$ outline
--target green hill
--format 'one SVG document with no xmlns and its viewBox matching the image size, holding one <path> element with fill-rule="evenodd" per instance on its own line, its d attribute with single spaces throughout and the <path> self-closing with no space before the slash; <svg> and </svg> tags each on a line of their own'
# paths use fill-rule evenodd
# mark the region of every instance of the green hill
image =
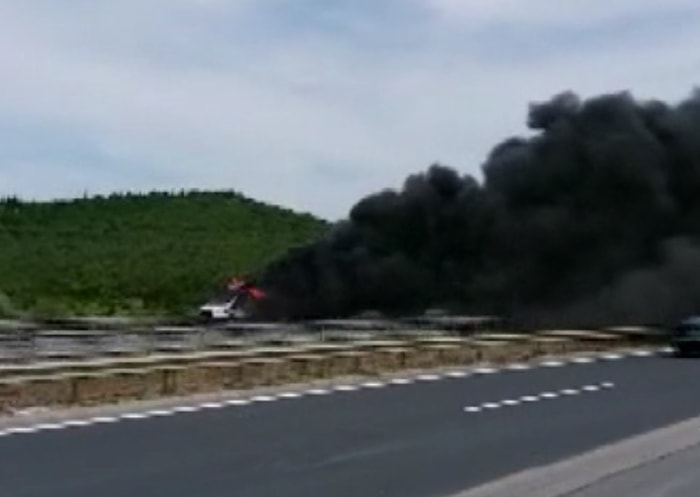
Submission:
<svg viewBox="0 0 700 497">
<path fill-rule="evenodd" d="M 234 192 L 196 192 L 125 194 L 51 202 L 26 202 L 11 198 L 0 201 L 0 314 L 12 314 L 16 309 L 45 315 L 70 314 L 100 314 L 157 312 L 180 313 L 197 304 L 228 276 L 254 271 L 292 246 L 311 240 L 325 229 L 327 223 L 308 214 L 300 214 L 254 201 Z"/>
</svg>

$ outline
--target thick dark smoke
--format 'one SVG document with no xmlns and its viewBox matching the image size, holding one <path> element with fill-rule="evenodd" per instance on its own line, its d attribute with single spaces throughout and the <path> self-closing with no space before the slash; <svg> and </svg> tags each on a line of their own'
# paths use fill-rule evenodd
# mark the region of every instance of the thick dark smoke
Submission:
<svg viewBox="0 0 700 497">
<path fill-rule="evenodd" d="M 536 135 L 528 138 L 511 138 L 494 147 L 483 166 L 484 183 L 440 165 L 432 165 L 426 172 L 410 176 L 400 191 L 388 190 L 365 197 L 352 208 L 348 220 L 338 224 L 319 242 L 296 250 L 267 267 L 259 282 L 271 292 L 270 306 L 288 316 L 344 316 L 369 308 L 391 313 L 411 312 L 435 306 L 473 313 L 491 313 L 559 325 L 588 325 L 614 323 L 663 323 L 700 310 L 700 90 L 675 106 L 658 101 L 637 102 L 629 93 L 606 95 L 583 101 L 570 92 L 531 106 L 527 122 Z"/>
</svg>

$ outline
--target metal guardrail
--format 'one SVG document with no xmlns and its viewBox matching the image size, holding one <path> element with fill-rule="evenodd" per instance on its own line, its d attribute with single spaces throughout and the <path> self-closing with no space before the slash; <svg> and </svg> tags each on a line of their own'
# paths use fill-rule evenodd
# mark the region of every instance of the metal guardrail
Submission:
<svg viewBox="0 0 700 497">
<path fill-rule="evenodd" d="M 496 330 L 499 321 L 495 318 L 463 316 L 394 320 L 326 320 L 295 323 L 255 323 L 233 322 L 194 326 L 155 324 L 151 322 L 116 320 L 76 320 L 48 323 L 0 322 L 0 364 L 87 359 L 167 353 L 188 353 L 215 350 L 234 350 L 265 346 L 287 346 L 323 342 L 340 343 L 360 340 L 418 336 L 468 335 Z"/>
</svg>

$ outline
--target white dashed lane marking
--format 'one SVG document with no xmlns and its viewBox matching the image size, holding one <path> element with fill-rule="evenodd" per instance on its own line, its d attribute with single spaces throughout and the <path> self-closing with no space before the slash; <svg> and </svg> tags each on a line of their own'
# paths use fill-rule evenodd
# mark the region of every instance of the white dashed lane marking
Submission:
<svg viewBox="0 0 700 497">
<path fill-rule="evenodd" d="M 181 413 L 189 413 L 194 412 L 198 410 L 197 406 L 179 406 L 172 409 L 176 412 Z"/>
<path fill-rule="evenodd" d="M 143 419 L 147 417 L 147 413 L 125 413 L 127 414 L 122 414 L 121 417 L 123 419 L 133 419 L 137 420 L 139 419 Z M 182 412 L 179 410 L 175 409 L 176 412 Z"/>
<path fill-rule="evenodd" d="M 439 373 L 427 373 L 378 381 L 366 381 L 355 384 L 344 384 L 322 388 L 315 387 L 304 390 L 288 391 L 264 395 L 253 395 L 249 397 L 227 399 L 216 402 L 207 402 L 191 405 L 184 405 L 168 408 L 148 410 L 141 412 L 128 412 L 112 416 L 100 416 L 83 419 L 74 419 L 61 422 L 44 422 L 31 426 L 10 427 L 0 431 L 0 437 L 73 428 L 81 428 L 93 425 L 142 420 L 146 419 L 191 413 L 209 409 L 220 409 L 228 407 L 244 407 L 250 405 L 303 398 L 309 396 L 322 396 L 359 391 L 365 389 L 380 389 L 386 387 L 410 385 L 420 382 L 432 382 L 462 379 L 476 375 L 492 375 L 507 372 L 522 372 L 542 367 L 550 368 L 588 364 L 603 360 L 617 360 L 632 357 L 648 357 L 668 353 L 670 348 L 662 348 L 655 350 L 639 350 L 626 353 L 601 353 L 558 360 L 548 360 L 530 363 L 514 363 L 496 367 L 484 367 L 455 369 Z M 506 407 L 513 407 L 529 403 L 566 396 L 587 394 L 615 387 L 612 383 L 607 382 L 596 385 L 586 385 L 580 388 L 570 388 L 555 392 L 543 392 L 537 395 L 528 395 L 515 399 L 508 399 L 498 402 L 490 402 L 484 405 L 464 407 L 465 412 L 474 413 Z"/>
<path fill-rule="evenodd" d="M 381 382 L 366 382 L 361 384 L 363 385 L 361 386 L 368 388 L 380 388 L 385 386 L 385 384 Z"/>
<path fill-rule="evenodd" d="M 46 423 L 48 424 L 44 424 L 38 425 L 37 429 L 40 430 L 51 430 L 62 429 L 64 428 L 62 424 L 58 423 Z"/>
<path fill-rule="evenodd" d="M 443 378 L 439 375 L 435 374 L 425 374 L 417 376 L 418 380 L 425 381 L 436 381 L 441 379 Z"/>
<path fill-rule="evenodd" d="M 349 392 L 358 390 L 359 387 L 355 385 L 340 385 L 333 387 L 334 390 L 340 392 Z"/>
<path fill-rule="evenodd" d="M 94 422 L 101 423 L 110 423 L 118 421 L 118 418 L 113 416 L 103 416 L 105 417 L 101 417 L 93 418 Z M 164 411 L 151 411 L 152 416 L 153 415 L 157 415 Z"/>
<path fill-rule="evenodd" d="M 175 413 L 172 409 L 162 409 L 160 410 L 155 410 L 147 411 L 146 414 L 150 417 L 158 417 L 169 416 Z M 103 422 L 113 422 L 118 420 L 115 416 L 110 418 L 102 418 Z M 206 409 L 202 404 L 199 409 Z"/>
<path fill-rule="evenodd" d="M 253 402 L 270 402 L 276 400 L 276 397 L 272 396 L 264 395 L 257 395 L 259 396 L 255 396 L 250 399 Z"/>
<path fill-rule="evenodd" d="M 330 394 L 331 392 L 330 390 L 324 389 L 313 389 L 308 391 L 309 394 L 318 396 Z"/>
<path fill-rule="evenodd" d="M 85 420 L 72 420 L 62 423 L 65 427 L 81 427 L 88 426 L 93 423 L 92 422 L 89 418 Z M 143 416 L 147 418 L 147 415 Z"/>
<path fill-rule="evenodd" d="M 445 377 L 446 376 L 450 378 L 463 378 L 468 376 L 470 372 L 464 371 L 449 371 L 451 372 L 446 373 Z"/>
<path fill-rule="evenodd" d="M 561 394 L 570 396 L 579 394 L 580 392 L 579 390 L 573 389 L 563 389 L 565 390 L 561 390 Z"/>
<path fill-rule="evenodd" d="M 559 367 L 564 366 L 564 362 L 560 361 L 546 361 L 540 364 L 543 366 L 546 367 Z"/>
<path fill-rule="evenodd" d="M 608 360 L 618 360 L 624 358 L 624 356 L 619 354 L 606 354 L 602 356 L 603 359 Z"/>
<path fill-rule="evenodd" d="M 473 373 L 480 374 L 494 374 L 498 372 L 498 369 L 492 368 L 476 368 Z"/>
<path fill-rule="evenodd" d="M 298 392 L 284 392 L 280 394 L 279 393 L 278 398 L 285 399 L 294 399 L 298 398 L 302 396 L 302 394 Z M 233 400 L 229 402 L 245 402 L 238 399 L 233 399 Z"/>
<path fill-rule="evenodd" d="M 532 368 L 532 366 L 525 364 L 516 363 L 507 367 L 508 370 L 515 371 L 524 371 L 528 370 Z"/>
<path fill-rule="evenodd" d="M 478 413 L 487 410 L 492 410 L 507 407 L 512 407 L 517 406 L 523 403 L 532 403 L 559 398 L 562 396 L 569 396 L 587 393 L 598 392 L 602 390 L 614 388 L 613 382 L 604 382 L 599 384 L 585 385 L 579 388 L 569 388 L 556 391 L 549 391 L 540 393 L 536 395 L 524 395 L 517 399 L 508 399 L 496 402 L 488 402 L 477 405 L 464 406 L 463 410 L 468 413 Z"/>
</svg>

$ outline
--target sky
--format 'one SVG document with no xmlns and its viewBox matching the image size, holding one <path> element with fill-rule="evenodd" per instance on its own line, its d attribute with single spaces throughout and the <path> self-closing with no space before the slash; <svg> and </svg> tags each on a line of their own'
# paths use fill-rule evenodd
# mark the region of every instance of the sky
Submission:
<svg viewBox="0 0 700 497">
<path fill-rule="evenodd" d="M 526 134 L 527 105 L 570 89 L 583 97 L 628 90 L 640 98 L 659 98 L 672 102 L 685 98 L 700 81 L 700 3 L 696 0 L 233 0 L 28 0 L 0 2 L 0 194 L 40 200 L 124 191 L 199 189 L 233 189 L 258 199 L 333 220 L 344 217 L 360 197 L 387 188 L 400 188 L 406 176 L 437 162 L 481 178 L 481 166 L 490 149 L 509 136 Z"/>
</svg>

